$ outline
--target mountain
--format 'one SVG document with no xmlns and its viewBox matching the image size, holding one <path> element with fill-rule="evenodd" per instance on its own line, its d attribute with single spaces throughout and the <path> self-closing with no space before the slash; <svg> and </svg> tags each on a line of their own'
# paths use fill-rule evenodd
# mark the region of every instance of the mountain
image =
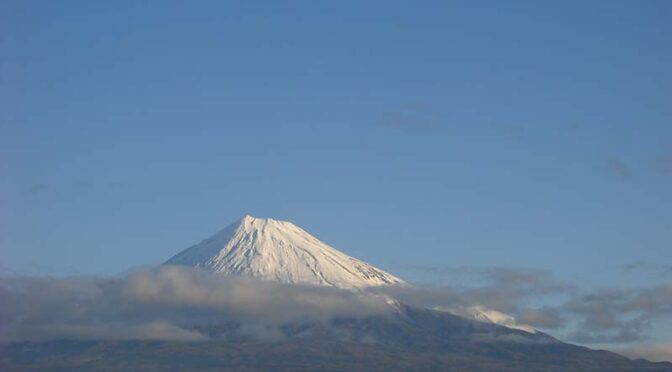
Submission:
<svg viewBox="0 0 672 372">
<path fill-rule="evenodd" d="M 344 289 L 352 289 L 386 285 L 407 285 L 404 281 L 378 268 L 343 253 L 321 241 L 293 223 L 269 218 L 258 218 L 247 215 L 199 243 L 184 250 L 168 260 L 164 264 L 186 266 L 211 270 L 225 275 L 248 276 L 290 284 L 304 284 L 329 286 Z M 478 306 L 461 309 L 435 309 L 481 322 L 497 324 L 533 333 L 537 331 L 530 326 L 517 324 L 513 318 L 505 314 Z"/>
<path fill-rule="evenodd" d="M 395 284 L 403 284 L 404 281 L 384 271 L 341 252 L 326 244 L 291 222 L 245 216 L 207 239 L 181 252 L 168 260 L 165 264 L 202 268 L 228 275 L 241 275 L 277 281 L 289 284 L 301 284 L 322 285 L 346 289 Z"/>
<path fill-rule="evenodd" d="M 385 296 L 394 311 L 379 313 L 348 313 L 318 318 L 302 317 L 279 323 L 268 329 L 257 319 L 253 322 L 225 315 L 203 322 L 197 321 L 203 309 L 197 306 L 177 325 L 183 332 L 195 332 L 204 336 L 205 341 L 81 340 L 75 339 L 0 343 L 0 371 L 85 371 L 156 370 L 215 371 L 428 371 L 672 371 L 672 363 L 653 363 L 642 359 L 632 360 L 611 352 L 591 349 L 563 342 L 533 328 L 519 324 L 508 315 L 476 305 L 459 309 L 430 309 L 412 306 Z M 284 286 L 263 282 L 278 287 L 361 296 L 378 296 L 375 291 L 386 285 L 402 285 L 404 290 L 415 289 L 395 276 L 336 250 L 290 222 L 246 216 L 207 239 L 183 251 L 165 262 L 169 265 L 182 265 L 210 270 L 225 275 L 254 277 L 289 284 Z M 289 310 L 285 308 L 268 309 L 264 315 Z M 293 284 L 305 284 L 332 288 L 301 287 Z M 252 291 L 249 296 L 269 296 Z M 157 314 L 142 314 L 144 320 Z M 214 292 L 225 297 L 228 292 Z"/>
</svg>

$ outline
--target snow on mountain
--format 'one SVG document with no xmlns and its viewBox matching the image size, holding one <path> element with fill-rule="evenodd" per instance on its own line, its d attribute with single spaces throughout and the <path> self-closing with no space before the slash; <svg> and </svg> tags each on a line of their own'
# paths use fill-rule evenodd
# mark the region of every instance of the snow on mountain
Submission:
<svg viewBox="0 0 672 372">
<path fill-rule="evenodd" d="M 396 284 L 403 284 L 404 281 L 382 270 L 336 250 L 290 222 L 247 216 L 218 232 L 211 237 L 181 252 L 168 260 L 165 264 L 203 268 L 224 274 L 249 276 L 293 284 L 323 285 L 347 289 Z"/>
<path fill-rule="evenodd" d="M 481 322 L 500 325 L 509 328 L 521 330 L 530 333 L 534 334 L 538 332 L 534 327 L 524 324 L 518 323 L 514 317 L 504 313 L 478 305 L 461 308 L 453 308 L 449 309 L 443 308 L 434 308 L 434 310 L 446 312 L 459 316 Z"/>
<path fill-rule="evenodd" d="M 291 284 L 324 285 L 344 289 L 360 289 L 374 286 L 406 284 L 404 281 L 380 269 L 343 253 L 324 243 L 292 223 L 268 218 L 256 218 L 248 215 L 216 233 L 211 237 L 181 252 L 168 260 L 164 264 L 186 266 L 206 269 L 227 275 L 235 275 L 248 276 Z M 481 322 L 496 324 L 532 333 L 538 332 L 533 327 L 517 323 L 513 317 L 495 310 L 476 305 L 458 309 L 433 309 Z M 386 298 L 389 304 L 395 308 L 400 306 L 399 302 L 392 298 Z"/>
</svg>

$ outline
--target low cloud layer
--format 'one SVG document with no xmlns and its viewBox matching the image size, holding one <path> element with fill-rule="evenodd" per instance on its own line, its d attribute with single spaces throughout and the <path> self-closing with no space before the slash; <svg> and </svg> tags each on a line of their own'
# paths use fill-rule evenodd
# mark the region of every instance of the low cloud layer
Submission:
<svg viewBox="0 0 672 372">
<path fill-rule="evenodd" d="M 450 286 L 399 286 L 377 287 L 355 292 L 331 288 L 289 285 L 249 278 L 227 277 L 187 268 L 164 266 L 136 271 L 119 278 L 74 277 L 68 278 L 0 277 L 0 340 L 93 339 L 143 339 L 197 341 L 210 339 L 212 334 L 200 330 L 236 324 L 238 333 L 253 337 L 282 338 L 281 326 L 294 322 L 327 322 L 336 317 L 359 317 L 392 315 L 394 308 L 389 302 L 390 297 L 414 307 L 442 309 L 464 309 L 474 305 L 503 312 L 515 317 L 518 324 L 528 324 L 567 341 L 595 344 L 623 345 L 634 342 L 645 342 L 653 324 L 672 318 L 672 283 L 643 288 L 606 288 L 589 291 L 582 291 L 553 277 L 549 271 L 526 269 L 461 267 L 455 268 L 413 267 L 405 270 L 421 270 L 450 278 L 461 277 L 468 285 L 446 279 Z"/>
<path fill-rule="evenodd" d="M 645 341 L 654 322 L 672 319 L 672 283 L 640 288 L 601 288 L 590 290 L 579 290 L 575 285 L 555 279 L 550 271 L 520 268 L 480 267 L 437 267 L 413 266 L 403 269 L 433 275 L 440 281 L 451 283 L 465 282 L 469 285 L 454 285 L 444 288 L 425 287 L 421 289 L 411 289 L 404 293 L 393 294 L 412 303 L 427 303 L 433 306 L 444 306 L 435 302 L 443 302 L 450 306 L 467 306 L 471 304 L 478 304 L 513 315 L 519 323 L 549 331 L 563 340 L 582 343 L 609 343 L 614 344 Z M 652 265 L 635 264 L 622 267 L 626 271 L 650 270 Z M 657 271 L 667 269 L 666 265 L 654 265 Z"/>
<path fill-rule="evenodd" d="M 645 332 L 649 330 L 652 320 L 672 317 L 672 284 L 665 284 L 654 287 L 644 288 L 605 288 L 573 298 L 563 306 L 562 310 L 576 318 L 578 322 L 577 330 L 569 334 L 571 339 L 580 342 L 611 342 L 615 343 L 637 341 L 644 339 Z"/>
<path fill-rule="evenodd" d="M 463 305 L 477 304 L 509 313 L 520 313 L 530 309 L 530 303 L 543 298 L 556 295 L 569 294 L 575 290 L 574 286 L 556 279 L 549 270 L 521 268 L 487 267 L 443 267 L 421 266 L 408 266 L 403 268 L 406 271 L 412 271 L 421 272 L 435 276 L 438 282 L 450 283 L 450 286 L 436 287 L 425 286 L 424 292 L 428 290 L 440 293 L 432 293 L 431 297 L 458 302 Z M 412 293 L 417 296 L 418 289 L 414 289 Z"/>
<path fill-rule="evenodd" d="M 170 266 L 138 271 L 122 278 L 2 278 L 0 284 L 0 340 L 38 340 L 60 338 L 83 339 L 148 339 L 171 340 L 206 340 L 209 336 L 194 330 L 201 326 L 237 323 L 257 336 L 263 332 L 272 334 L 274 328 L 291 321 L 320 322 L 338 316 L 383 315 L 391 309 L 381 296 L 368 296 L 338 289 L 282 285 L 277 283 L 246 278 L 229 278 L 195 270 Z"/>
</svg>

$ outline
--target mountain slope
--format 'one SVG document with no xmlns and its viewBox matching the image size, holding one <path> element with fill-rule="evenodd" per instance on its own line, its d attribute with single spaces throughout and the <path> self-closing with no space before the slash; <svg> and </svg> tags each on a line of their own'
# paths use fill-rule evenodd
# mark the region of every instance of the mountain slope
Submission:
<svg viewBox="0 0 672 372">
<path fill-rule="evenodd" d="M 404 281 L 380 269 L 345 254 L 327 245 L 297 226 L 289 222 L 246 216 L 240 220 L 218 232 L 211 237 L 185 250 L 168 260 L 165 264 L 195 267 L 212 270 L 223 274 L 249 276 L 292 284 L 324 285 L 340 288 L 357 288 L 404 283 Z"/>
</svg>

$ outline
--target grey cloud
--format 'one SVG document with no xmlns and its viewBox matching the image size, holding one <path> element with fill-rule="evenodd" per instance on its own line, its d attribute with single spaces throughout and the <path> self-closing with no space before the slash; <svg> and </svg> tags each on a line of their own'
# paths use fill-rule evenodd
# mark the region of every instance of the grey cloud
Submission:
<svg viewBox="0 0 672 372">
<path fill-rule="evenodd" d="M 645 340 L 653 322 L 672 315 L 672 284 L 665 284 L 653 287 L 639 288 L 606 288 L 580 291 L 573 285 L 554 279 L 549 271 L 530 269 L 503 268 L 408 266 L 404 270 L 436 275 L 442 281 L 453 284 L 449 287 L 427 287 L 401 293 L 403 299 L 411 303 L 441 307 L 467 306 L 471 304 L 478 304 L 513 315 L 519 323 L 532 325 L 541 329 L 554 329 L 563 339 L 585 343 L 619 343 Z M 630 271 L 654 268 L 658 270 L 666 266 L 637 263 L 624 266 L 623 270 Z M 546 302 L 546 306 L 537 309 L 532 306 L 535 302 L 552 296 L 556 301 Z M 466 282 L 471 284 L 458 286 L 453 283 Z"/>
<path fill-rule="evenodd" d="M 56 322 L 45 324 L 22 324 L 20 328 L 9 330 L 7 340 L 40 340 L 61 339 L 65 338 L 72 339 L 141 340 L 162 340 L 185 341 L 206 341 L 210 337 L 197 331 L 181 328 L 167 321 L 154 321 L 136 324 L 124 322 L 109 322 L 103 323 L 99 322 L 89 322 L 60 324 Z"/>
<path fill-rule="evenodd" d="M 568 334 L 569 339 L 581 342 L 627 342 L 645 339 L 644 331 L 649 328 L 652 321 L 659 318 L 672 316 L 672 284 L 665 284 L 659 286 L 647 288 L 611 288 L 601 289 L 572 299 L 565 304 L 562 310 L 576 319 L 577 323 L 577 330 Z"/>
<path fill-rule="evenodd" d="M 672 175 L 672 155 L 668 156 L 662 156 L 657 159 L 657 168 L 660 173 L 666 175 Z"/>
<path fill-rule="evenodd" d="M 437 118 L 428 108 L 421 105 L 412 105 L 384 111 L 380 122 L 383 127 L 388 128 L 396 129 L 419 132 L 424 132 L 435 128 L 437 124 Z"/>
<path fill-rule="evenodd" d="M 281 323 L 299 318 L 330 317 L 340 315 L 362 315 L 385 311 L 386 307 L 383 302 L 376 298 L 359 296 L 353 292 L 331 288 L 307 286 L 289 286 L 274 282 L 238 277 L 225 277 L 205 272 L 170 266 L 152 270 L 145 270 L 132 275 L 126 280 L 124 288 L 126 297 L 139 303 L 146 303 L 173 306 L 187 305 L 191 308 L 222 310 L 238 318 L 249 318 L 255 320 L 263 318 L 265 322 Z"/>
<path fill-rule="evenodd" d="M 494 128 L 499 134 L 511 136 L 520 136 L 524 134 L 527 130 L 526 126 L 521 124 L 507 123 L 494 124 Z"/>
<path fill-rule="evenodd" d="M 439 276 L 444 281 L 450 283 L 468 283 L 459 285 L 453 284 L 451 288 L 452 295 L 460 297 L 463 302 L 488 306 L 504 312 L 518 312 L 522 306 L 526 305 L 527 301 L 551 295 L 567 293 L 573 291 L 573 285 L 555 279 L 550 271 L 546 270 L 523 268 L 483 267 L 443 267 L 421 266 L 406 266 L 404 270 L 418 271 Z"/>
<path fill-rule="evenodd" d="M 470 302 L 483 304 L 505 312 L 517 313 L 527 304 L 528 300 L 536 299 L 553 294 L 565 293 L 571 290 L 571 286 L 567 284 L 554 279 L 550 271 L 529 269 L 488 268 L 481 269 L 467 268 L 465 272 L 471 271 L 476 275 L 481 276 L 485 282 L 477 288 L 470 288 L 464 292 Z"/>
<path fill-rule="evenodd" d="M 617 352 L 632 358 L 644 358 L 653 361 L 668 361 L 672 362 L 672 342 L 663 342 L 659 343 L 652 343 L 635 345 L 627 348 L 613 349 Z"/>
<path fill-rule="evenodd" d="M 48 185 L 44 183 L 36 183 L 29 186 L 25 189 L 25 193 L 29 195 L 36 195 L 44 191 L 48 188 Z"/>
<path fill-rule="evenodd" d="M 646 271 L 655 270 L 657 265 L 653 264 L 644 262 L 633 262 L 635 263 L 630 263 L 626 264 L 621 267 L 623 271 L 627 272 L 642 271 Z"/>
<path fill-rule="evenodd" d="M 632 178 L 632 174 L 629 167 L 621 160 L 617 158 L 613 157 L 608 160 L 608 168 L 611 173 L 619 177 L 624 179 L 628 179 Z"/>
<path fill-rule="evenodd" d="M 339 316 L 385 315 L 390 308 L 381 296 L 367 296 L 337 289 L 281 285 L 273 282 L 242 278 L 229 278 L 180 267 L 162 267 L 154 269 L 141 270 L 120 278 L 95 278 L 89 277 L 67 278 L 0 278 L 0 339 L 10 340 L 63 338 L 86 339 L 139 339 L 203 340 L 209 337 L 197 331 L 199 325 L 237 323 L 242 324 L 240 331 L 272 334 L 274 329 L 286 322 L 297 321 L 321 322 Z"/>
<path fill-rule="evenodd" d="M 386 287 L 373 287 L 366 290 L 367 293 L 380 294 L 390 297 L 409 305 L 426 308 L 450 308 L 470 305 L 462 295 L 461 291 L 455 288 L 449 287 L 415 286 L 388 286 Z"/>
<path fill-rule="evenodd" d="M 213 325 L 229 326 L 235 323 L 238 334 L 264 338 L 283 338 L 282 326 L 292 322 L 327 322 L 338 317 L 390 316 L 395 309 L 387 303 L 390 297 L 413 307 L 456 309 L 477 305 L 504 312 L 515 317 L 519 323 L 552 330 L 566 340 L 582 342 L 627 342 L 644 339 L 652 322 L 672 315 L 672 284 L 643 288 L 615 288 L 581 292 L 569 285 L 554 278 L 549 271 L 528 269 L 459 267 L 455 268 L 415 267 L 411 269 L 433 272 L 443 276 L 451 286 L 390 286 L 369 288 L 355 292 L 331 288 L 289 285 L 249 278 L 227 277 L 187 268 L 164 266 L 133 271 L 124 276 L 109 278 L 85 277 L 56 278 L 20 277 L 0 277 L 0 340 L 68 338 L 83 339 L 141 339 L 204 340 L 214 336 L 207 330 Z M 465 277 L 470 285 L 453 285 L 453 277 Z M 545 306 L 532 306 L 541 300 Z"/>
<path fill-rule="evenodd" d="M 522 324 L 528 324 L 538 328 L 549 329 L 557 329 L 565 325 L 566 320 L 558 309 L 547 307 L 534 309 L 527 309 L 522 311 L 517 315 L 516 320 Z"/>
<path fill-rule="evenodd" d="M 646 273 L 651 273 L 659 275 L 672 275 L 672 264 L 666 264 L 643 262 L 634 262 L 622 266 L 622 270 L 629 273 L 641 272 Z"/>
<path fill-rule="evenodd" d="M 279 337 L 278 327 L 293 321 L 324 322 L 339 316 L 353 317 L 388 314 L 394 310 L 386 301 L 391 297 L 412 306 L 430 308 L 459 308 L 476 304 L 516 314 L 525 309 L 525 299 L 564 290 L 565 286 L 557 282 L 545 271 L 492 268 L 457 268 L 458 273 L 478 278 L 476 287 L 389 286 L 372 288 L 355 292 L 322 287 L 290 286 L 247 278 L 231 278 L 185 268 L 164 266 L 134 271 L 122 277 L 112 278 L 79 277 L 71 278 L 3 278 L 0 283 L 0 334 L 9 339 L 26 339 L 62 337 L 79 338 L 105 338 L 118 339 L 143 337 L 153 339 L 198 340 L 209 337 L 197 331 L 201 325 L 241 323 L 240 331 L 262 337 Z"/>
<path fill-rule="evenodd" d="M 13 275 L 17 275 L 17 272 L 11 268 L 7 266 L 0 263 L 0 276 L 6 276 Z"/>
</svg>

